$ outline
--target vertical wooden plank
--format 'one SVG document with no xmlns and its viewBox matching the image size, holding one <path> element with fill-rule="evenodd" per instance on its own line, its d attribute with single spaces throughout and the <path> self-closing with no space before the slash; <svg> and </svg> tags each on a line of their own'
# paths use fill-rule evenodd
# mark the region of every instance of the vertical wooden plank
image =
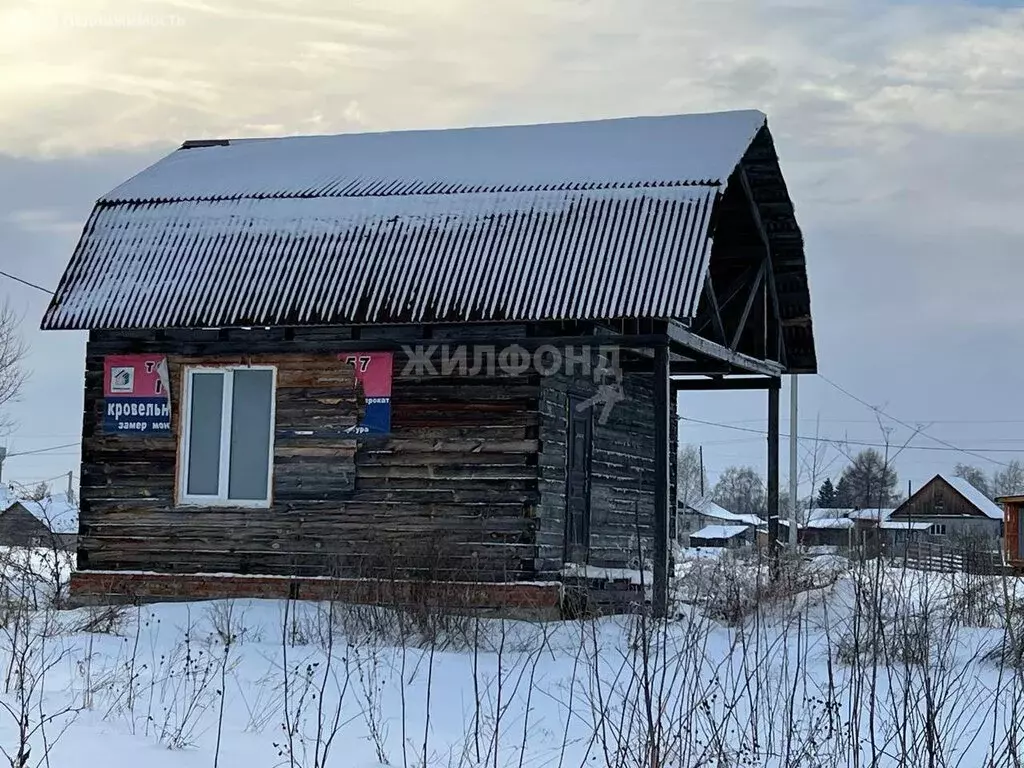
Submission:
<svg viewBox="0 0 1024 768">
<path fill-rule="evenodd" d="M 670 510 L 669 464 L 670 460 L 669 431 L 670 403 L 669 355 L 667 346 L 661 344 L 655 348 L 653 385 L 654 393 L 654 422 L 655 448 L 653 544 L 652 558 L 653 562 L 653 610 L 656 617 L 666 617 L 668 613 L 669 520 Z"/>
</svg>

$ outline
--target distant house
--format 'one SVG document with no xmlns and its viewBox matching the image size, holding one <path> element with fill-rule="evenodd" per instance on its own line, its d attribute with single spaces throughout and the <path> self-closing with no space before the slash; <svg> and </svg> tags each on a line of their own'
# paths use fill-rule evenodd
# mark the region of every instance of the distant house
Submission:
<svg viewBox="0 0 1024 768">
<path fill-rule="evenodd" d="M 710 525 L 690 534 L 690 547 L 740 548 L 753 545 L 756 535 L 754 527 L 746 525 Z"/>
<path fill-rule="evenodd" d="M 891 513 L 887 523 L 928 523 L 928 533 L 933 536 L 960 538 L 970 538 L 995 542 L 1001 539 L 1003 530 L 1003 509 L 964 479 L 940 473 L 927 482 Z"/>
<path fill-rule="evenodd" d="M 704 497 L 693 503 L 684 506 L 684 518 L 688 524 L 687 530 L 695 530 L 706 526 L 726 524 L 757 528 L 766 526 L 766 521 L 756 515 L 731 512 L 707 497 Z"/>
<path fill-rule="evenodd" d="M 798 522 L 797 540 L 800 545 L 811 547 L 823 546 L 836 547 L 850 547 L 855 540 L 853 534 L 855 523 L 848 516 L 857 510 L 850 508 L 812 508 L 798 515 L 804 519 L 803 523 Z M 780 519 L 780 539 L 784 541 L 788 540 L 789 520 Z"/>
<path fill-rule="evenodd" d="M 804 514 L 806 522 L 798 526 L 798 543 L 807 546 L 826 546 L 846 548 L 856 548 L 870 555 L 877 554 L 887 548 L 902 546 L 914 536 L 928 535 L 932 523 L 926 521 L 892 520 L 894 509 L 812 508 Z M 788 521 L 780 520 L 780 538 L 785 539 L 788 531 Z"/>
<path fill-rule="evenodd" d="M 25 547 L 46 547 L 73 550 L 76 544 L 78 521 L 77 506 L 63 494 L 49 496 L 39 499 L 20 497 L 4 489 L 0 489 L 0 546 Z"/>
<path fill-rule="evenodd" d="M 806 546 L 852 547 L 856 543 L 855 532 L 856 523 L 848 517 L 838 514 L 808 519 L 807 523 L 798 529 L 798 542 Z M 829 510 L 834 513 L 842 510 Z"/>
</svg>

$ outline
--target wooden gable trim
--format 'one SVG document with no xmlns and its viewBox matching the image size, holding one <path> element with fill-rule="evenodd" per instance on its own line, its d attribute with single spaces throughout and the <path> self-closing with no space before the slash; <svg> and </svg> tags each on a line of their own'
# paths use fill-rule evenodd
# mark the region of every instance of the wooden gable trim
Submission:
<svg viewBox="0 0 1024 768">
<path fill-rule="evenodd" d="M 975 510 L 975 513 L 971 516 L 987 519 L 992 519 L 981 510 L 968 498 L 954 486 L 948 483 L 945 479 L 938 475 L 936 479 L 940 480 L 958 496 L 964 500 L 970 508 Z"/>
<path fill-rule="evenodd" d="M 944 487 L 964 501 L 970 509 L 975 511 L 968 517 L 979 517 L 987 520 L 992 519 L 986 515 L 968 498 L 954 486 L 946 481 L 941 475 L 937 474 L 901 503 L 890 516 L 890 519 L 907 519 L 911 517 L 914 519 L 947 517 L 952 518 L 962 518 L 964 515 L 933 514 L 909 516 L 904 510 L 912 505 L 919 497 L 931 490 L 936 483 L 941 483 Z"/>
<path fill-rule="evenodd" d="M 911 507 L 916 499 L 921 496 L 932 487 L 936 480 L 940 479 L 940 475 L 936 475 L 913 493 L 896 508 L 890 516 L 890 519 L 899 518 L 902 516 L 911 517 L 904 512 L 905 508 Z M 920 515 L 914 517 L 920 517 Z"/>
</svg>

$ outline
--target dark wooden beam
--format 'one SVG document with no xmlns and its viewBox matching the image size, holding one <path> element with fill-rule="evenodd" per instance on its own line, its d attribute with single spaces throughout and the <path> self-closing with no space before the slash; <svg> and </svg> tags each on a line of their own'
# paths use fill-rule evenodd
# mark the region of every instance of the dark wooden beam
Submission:
<svg viewBox="0 0 1024 768">
<path fill-rule="evenodd" d="M 767 266 L 766 283 L 771 301 L 772 314 L 777 328 L 781 324 L 780 305 L 775 281 L 774 268 L 772 260 L 772 250 L 768 233 L 760 214 L 746 170 L 741 163 L 738 174 L 750 207 L 751 214 L 765 249 L 765 262 Z M 780 360 L 784 357 L 783 348 L 784 341 L 781 335 L 772 334 L 771 343 L 779 345 L 775 352 L 775 359 Z"/>
<path fill-rule="evenodd" d="M 704 292 L 708 302 L 711 312 L 714 326 L 719 339 L 723 343 L 727 343 L 727 336 L 721 314 L 721 309 L 714 290 L 710 270 L 704 284 Z"/>
<path fill-rule="evenodd" d="M 758 297 L 765 274 L 765 263 L 762 262 L 752 284 L 742 313 L 734 331 L 733 337 L 730 343 L 730 349 L 734 351 L 736 350 L 746 328 L 750 313 L 755 301 Z"/>
<path fill-rule="evenodd" d="M 724 291 L 715 291 L 716 300 L 720 313 L 727 309 L 736 298 L 742 294 L 744 288 L 748 286 L 759 269 L 761 265 L 751 265 L 744 269 L 739 276 L 735 277 Z M 693 329 L 700 334 L 712 322 L 712 318 L 707 318 L 698 326 Z"/>
<path fill-rule="evenodd" d="M 531 350 L 550 345 L 557 347 L 574 346 L 609 346 L 635 350 L 642 350 L 667 343 L 670 339 L 666 334 L 618 334 L 588 335 L 542 336 L 538 337 L 516 336 L 498 338 L 464 337 L 436 337 L 413 339 L 390 340 L 386 338 L 338 340 L 332 342 L 332 349 L 338 352 L 368 350 L 401 350 L 406 347 L 429 346 L 490 346 L 498 349 L 515 345 Z"/>
<path fill-rule="evenodd" d="M 738 378 L 714 377 L 709 379 L 671 379 L 671 387 L 673 391 L 712 391 L 735 390 L 762 390 L 781 389 L 781 379 L 776 377 Z"/>
<path fill-rule="evenodd" d="M 655 441 L 653 547 L 652 555 L 653 565 L 653 593 L 652 608 L 655 617 L 664 618 L 668 616 L 669 570 L 669 521 L 671 512 L 670 497 L 670 423 L 674 399 L 671 395 L 669 381 L 669 352 L 667 346 L 655 347 L 653 387 L 654 391 L 654 431 Z"/>
<path fill-rule="evenodd" d="M 737 371 L 773 377 L 781 375 L 782 369 L 776 362 L 758 359 L 735 351 L 697 335 L 676 322 L 671 321 L 667 323 L 666 331 L 671 340 L 704 359 L 725 364 Z"/>
</svg>

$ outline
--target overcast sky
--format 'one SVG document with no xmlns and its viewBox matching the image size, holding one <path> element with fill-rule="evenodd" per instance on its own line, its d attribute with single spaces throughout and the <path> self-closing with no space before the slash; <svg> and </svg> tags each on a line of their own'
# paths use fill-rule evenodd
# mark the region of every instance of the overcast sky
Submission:
<svg viewBox="0 0 1024 768">
<path fill-rule="evenodd" d="M 136 0 L 0 0 L 0 268 L 43 286 L 55 287 L 94 199 L 187 139 L 534 122 L 749 108 L 767 112 L 806 242 L 820 371 L 852 394 L 905 422 L 925 428 L 896 459 L 902 485 L 918 484 L 962 460 L 991 469 L 1024 453 L 1024 356 L 1018 353 L 1024 310 L 1020 297 L 1024 266 L 1024 11 L 1017 2 L 829 0 L 347 0 Z M 17 426 L 4 440 L 12 454 L 78 442 L 81 420 L 84 333 L 37 331 L 47 296 L 0 277 L 0 293 L 21 315 L 30 381 L 11 414 Z M 683 415 L 733 428 L 685 424 L 684 439 L 703 445 L 712 481 L 728 463 L 764 464 L 764 437 L 765 413 L 764 396 L 747 393 L 689 396 L 681 403 Z M 884 438 L 874 413 L 817 376 L 801 379 L 801 431 L 821 438 L 880 443 Z M 3 479 L 32 483 L 78 469 L 77 447 L 9 458 Z M 830 443 L 818 443 L 828 471 L 838 474 L 846 460 Z M 987 460 L 943 450 L 935 439 L 983 452 Z M 911 432 L 883 419 L 900 445 Z"/>
</svg>

